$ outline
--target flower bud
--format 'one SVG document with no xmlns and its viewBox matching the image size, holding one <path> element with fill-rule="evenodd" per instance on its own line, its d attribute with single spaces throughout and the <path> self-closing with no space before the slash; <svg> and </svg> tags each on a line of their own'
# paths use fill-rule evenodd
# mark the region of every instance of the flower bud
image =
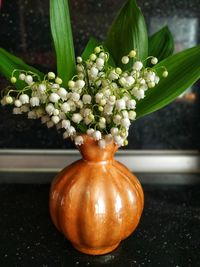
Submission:
<svg viewBox="0 0 200 267">
<path fill-rule="evenodd" d="M 23 81 L 25 80 L 26 75 L 23 73 L 22 72 L 19 76 L 19 79 Z"/>
<path fill-rule="evenodd" d="M 100 47 L 96 47 L 94 50 L 95 53 L 97 54 L 101 52 L 101 48 Z"/>
<path fill-rule="evenodd" d="M 151 63 L 154 65 L 158 63 L 158 59 L 155 57 L 154 56 L 151 60 Z"/>
<path fill-rule="evenodd" d="M 56 77 L 55 82 L 55 83 L 59 85 L 62 84 L 62 79 L 58 77 Z"/>
<path fill-rule="evenodd" d="M 100 104 L 101 106 L 105 106 L 106 104 L 106 99 L 101 99 Z"/>
<path fill-rule="evenodd" d="M 12 84 L 15 84 L 17 81 L 16 77 L 11 77 L 11 80 L 10 80 Z"/>
<path fill-rule="evenodd" d="M 104 109 L 102 106 L 99 106 L 98 109 L 101 113 Z"/>
<path fill-rule="evenodd" d="M 127 56 L 123 56 L 121 60 L 123 64 L 128 64 L 129 62 L 129 57 Z"/>
<path fill-rule="evenodd" d="M 83 61 L 81 57 L 77 57 L 77 63 L 82 63 L 82 61 Z"/>
<path fill-rule="evenodd" d="M 6 96 L 5 99 L 6 104 L 12 104 L 13 102 L 13 98 L 10 96 Z"/>
<path fill-rule="evenodd" d="M 68 87 L 70 88 L 74 88 L 75 84 L 75 82 L 71 80 L 68 82 Z"/>
<path fill-rule="evenodd" d="M 58 116 L 60 112 L 58 109 L 54 109 L 53 114 L 54 116 Z"/>
<path fill-rule="evenodd" d="M 55 79 L 55 77 L 56 77 L 54 72 L 49 72 L 48 75 L 48 79 L 53 80 L 51 79 Z"/>
<path fill-rule="evenodd" d="M 154 88 L 155 86 L 155 82 L 149 82 L 148 85 L 149 88 Z"/>
<path fill-rule="evenodd" d="M 115 69 L 115 72 L 120 75 L 122 72 L 121 67 L 120 69 L 119 67 Z"/>
<path fill-rule="evenodd" d="M 168 71 L 164 71 L 162 75 L 165 79 L 168 75 Z"/>
<path fill-rule="evenodd" d="M 97 57 L 95 54 L 91 54 L 89 58 L 90 58 L 91 61 L 95 61 Z"/>
<path fill-rule="evenodd" d="M 129 54 L 130 59 L 131 58 L 134 58 L 136 55 L 136 51 L 135 50 L 131 50 Z"/>
</svg>

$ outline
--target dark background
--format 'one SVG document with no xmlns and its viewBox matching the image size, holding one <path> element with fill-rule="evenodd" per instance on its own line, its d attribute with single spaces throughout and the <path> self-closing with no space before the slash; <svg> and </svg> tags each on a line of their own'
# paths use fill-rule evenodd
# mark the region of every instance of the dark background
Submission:
<svg viewBox="0 0 200 267">
<path fill-rule="evenodd" d="M 52 43 L 50 34 L 49 19 L 49 11 L 48 0 L 27 0 L 7 1 L 5 0 L 0 11 L 0 46 L 21 57 L 28 63 L 40 68 L 45 71 L 51 70 L 55 70 L 55 58 L 51 47 Z M 128 149 L 200 149 L 200 143 L 199 139 L 200 133 L 200 107 L 199 94 L 200 83 L 198 82 L 181 97 L 165 108 L 157 112 L 137 121 L 132 125 L 129 137 L 129 144 Z M 150 33 L 154 32 L 166 24 L 168 24 L 174 36 L 176 43 L 176 51 L 180 51 L 184 49 L 199 44 L 200 34 L 199 20 L 200 16 L 200 0 L 162 0 L 146 1 L 138 0 L 146 19 L 147 25 Z M 12 115 L 10 107 L 0 107 L 0 148 L 24 148 L 28 149 L 35 148 L 57 149 L 72 148 L 73 146 L 70 141 L 63 140 L 62 135 L 57 133 L 56 129 L 48 129 L 38 121 L 26 119 L 23 115 Z M 89 38 L 93 36 L 102 41 L 114 17 L 121 6 L 125 2 L 122 0 L 70 0 L 70 6 L 72 23 L 76 53 L 80 55 Z M 6 83 L 4 79 L 0 76 L 0 90 L 4 87 Z"/>
</svg>

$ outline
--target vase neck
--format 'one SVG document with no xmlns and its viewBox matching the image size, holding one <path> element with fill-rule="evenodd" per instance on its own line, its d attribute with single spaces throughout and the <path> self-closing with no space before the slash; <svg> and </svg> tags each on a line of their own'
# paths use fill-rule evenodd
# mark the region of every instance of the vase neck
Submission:
<svg viewBox="0 0 200 267">
<path fill-rule="evenodd" d="M 113 143 L 111 143 L 107 144 L 105 148 L 103 148 L 99 147 L 98 142 L 96 141 L 92 138 L 86 135 L 83 135 L 84 140 L 84 144 L 80 146 L 78 146 L 78 148 L 84 160 L 92 162 L 93 162 L 112 161 L 115 153 L 117 151 L 118 147 Z"/>
</svg>

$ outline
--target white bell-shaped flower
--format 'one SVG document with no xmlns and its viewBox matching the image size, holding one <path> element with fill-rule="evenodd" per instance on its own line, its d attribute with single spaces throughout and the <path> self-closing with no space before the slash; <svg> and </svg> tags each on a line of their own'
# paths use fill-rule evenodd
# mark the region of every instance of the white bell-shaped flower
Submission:
<svg viewBox="0 0 200 267">
<path fill-rule="evenodd" d="M 38 97 L 32 97 L 30 100 L 30 104 L 32 107 L 39 106 L 40 105 L 40 101 Z"/>
<path fill-rule="evenodd" d="M 51 103 L 49 103 L 46 107 L 45 109 L 48 115 L 52 115 L 55 109 L 54 105 Z"/>
<path fill-rule="evenodd" d="M 66 129 L 70 129 L 68 128 L 72 125 L 71 124 L 69 120 L 62 120 L 62 128 Z"/>
<path fill-rule="evenodd" d="M 129 99 L 131 100 L 127 100 L 126 105 L 128 109 L 135 109 L 136 107 L 136 101 L 133 99 Z"/>
<path fill-rule="evenodd" d="M 86 104 L 91 104 L 92 97 L 90 95 L 86 94 L 84 94 L 82 98 L 83 103 Z"/>
<path fill-rule="evenodd" d="M 100 139 L 98 142 L 99 147 L 103 149 L 104 148 L 106 147 L 106 141 L 104 139 Z"/>
<path fill-rule="evenodd" d="M 68 102 L 66 102 L 61 105 L 61 110 L 65 113 L 69 112 L 71 109 L 71 108 Z"/>
<path fill-rule="evenodd" d="M 60 96 L 56 93 L 51 93 L 49 97 L 50 102 L 57 103 L 60 98 Z"/>
<path fill-rule="evenodd" d="M 72 121 L 76 123 L 80 123 L 81 122 L 83 118 L 81 114 L 79 113 L 74 113 L 72 116 Z"/>
<path fill-rule="evenodd" d="M 28 104 L 29 102 L 29 96 L 26 94 L 22 94 L 21 96 L 20 94 L 19 100 L 20 100 L 22 104 Z"/>
<path fill-rule="evenodd" d="M 120 111 L 121 110 L 125 109 L 126 107 L 126 103 L 124 99 L 118 99 L 120 100 L 116 100 L 115 107 L 116 105 L 116 109 Z"/>
<path fill-rule="evenodd" d="M 97 130 L 98 131 L 94 131 L 94 134 L 93 132 L 92 137 L 95 138 L 93 139 L 97 141 L 101 139 L 102 137 L 102 136 L 101 132 Z"/>
<path fill-rule="evenodd" d="M 84 142 L 84 140 L 82 136 L 76 136 L 74 139 L 75 145 L 79 146 L 83 144 Z"/>
</svg>

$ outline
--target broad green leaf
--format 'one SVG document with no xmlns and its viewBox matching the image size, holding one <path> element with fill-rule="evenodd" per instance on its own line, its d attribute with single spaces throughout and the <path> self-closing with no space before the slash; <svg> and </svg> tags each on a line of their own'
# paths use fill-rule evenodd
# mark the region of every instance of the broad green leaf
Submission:
<svg viewBox="0 0 200 267">
<path fill-rule="evenodd" d="M 191 48 L 184 51 L 176 54 L 160 62 L 154 69 L 158 68 L 157 73 L 162 76 L 163 69 L 158 67 L 165 66 L 167 68 L 169 75 L 166 79 L 162 77 L 159 83 L 156 87 L 147 91 L 146 96 L 143 100 L 140 100 L 137 104 L 137 110 L 136 108 L 137 118 L 138 118 L 151 113 L 162 108 L 174 100 L 182 93 L 197 81 L 200 77 L 200 45 L 195 47 Z"/>
<path fill-rule="evenodd" d="M 111 54 L 109 52 L 107 48 L 94 38 L 90 38 L 90 39 L 87 44 L 82 54 L 82 58 L 85 60 L 87 60 L 89 57 L 94 51 L 95 47 L 100 46 L 100 45 L 103 46 L 104 50 L 109 53 L 109 58 L 108 62 L 111 66 L 115 66 L 115 63 L 113 59 Z"/>
<path fill-rule="evenodd" d="M 18 69 L 18 65 L 17 65 L 11 61 L 8 57 L 3 54 L 0 53 L 0 72 L 3 76 L 9 80 L 10 80 L 12 73 L 14 69 Z M 16 84 L 15 85 L 18 90 L 20 90 L 24 88 L 25 84 L 24 82 L 18 80 Z"/>
<path fill-rule="evenodd" d="M 134 48 L 137 52 L 137 59 L 143 60 L 147 58 L 148 52 L 148 38 L 146 26 L 144 18 L 135 0 L 128 0 L 122 8 L 120 12 L 114 20 L 109 31 L 105 44 L 112 56 L 117 66 L 119 66 L 124 69 L 130 68 L 133 64 L 133 59 L 130 60 L 129 64 L 125 65 L 121 64 L 121 58 L 129 53 Z"/>
<path fill-rule="evenodd" d="M 166 26 L 162 28 L 162 29 L 155 33 L 150 37 L 149 38 L 149 56 L 153 56 L 157 57 L 159 61 L 160 61 L 168 57 L 173 54 L 174 48 L 174 40 L 172 35 L 168 27 Z"/>
<path fill-rule="evenodd" d="M 12 76 L 12 72 L 16 69 L 31 71 L 38 74 L 42 79 L 44 75 L 39 71 L 31 66 L 27 65 L 24 61 L 17 57 L 11 54 L 2 48 L 0 48 L 0 72 L 3 76 L 9 80 L 10 80 L 11 76 Z M 19 90 L 24 88 L 25 84 L 24 82 L 18 80 L 16 84 L 16 88 L 19 89 Z"/>
<path fill-rule="evenodd" d="M 73 39 L 71 26 L 69 8 L 68 4 L 68 0 L 50 0 L 50 17 L 51 31 L 54 43 L 56 53 L 57 63 L 57 72 L 59 77 L 62 78 L 64 86 L 67 86 L 67 82 L 71 79 L 75 72 L 75 57 Z"/>
<path fill-rule="evenodd" d="M 10 53 L 4 49 L 2 48 L 0 48 L 0 58 L 3 54 L 7 57 L 15 64 L 18 66 L 18 69 L 29 71 L 33 72 L 39 75 L 41 79 L 44 77 L 44 74 L 35 68 L 27 64 L 21 59 Z"/>
</svg>

